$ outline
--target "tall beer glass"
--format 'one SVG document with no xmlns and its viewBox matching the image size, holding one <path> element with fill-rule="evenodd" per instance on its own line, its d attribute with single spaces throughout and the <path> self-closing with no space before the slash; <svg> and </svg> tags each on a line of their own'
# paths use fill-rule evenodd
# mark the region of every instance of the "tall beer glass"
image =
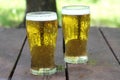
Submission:
<svg viewBox="0 0 120 80">
<path fill-rule="evenodd" d="M 64 37 L 65 45 L 65 58 L 64 58 L 66 62 L 71 63 L 85 63 L 89 60 L 88 59 L 86 48 L 88 38 L 88 34 L 90 23 L 90 10 L 88 6 L 78 5 L 73 5 L 69 6 L 66 6 L 62 8 L 62 24 Z"/>
<path fill-rule="evenodd" d="M 26 18 L 26 27 L 28 40 L 31 54 L 31 73 L 35 75 L 50 75 L 55 73 L 56 71 L 56 69 L 54 59 L 55 50 L 56 44 L 56 40 L 58 28 L 57 25 L 58 25 L 57 22 L 57 17 L 55 12 L 43 11 L 41 12 L 33 12 L 27 13 Z"/>
</svg>

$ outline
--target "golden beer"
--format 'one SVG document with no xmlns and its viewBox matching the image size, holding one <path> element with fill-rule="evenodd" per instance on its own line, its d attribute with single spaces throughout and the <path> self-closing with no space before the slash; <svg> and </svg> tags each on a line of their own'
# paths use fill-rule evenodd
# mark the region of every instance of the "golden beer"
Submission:
<svg viewBox="0 0 120 80">
<path fill-rule="evenodd" d="M 90 23 L 90 14 L 89 7 L 85 6 L 76 5 L 72 6 L 67 6 L 63 7 L 62 12 L 62 24 L 64 37 L 65 43 L 65 61 L 69 63 L 86 63 L 88 60 L 86 46 L 87 46 L 88 34 Z"/>
<path fill-rule="evenodd" d="M 56 45 L 57 31 L 58 30 L 57 23 L 57 17 L 55 12 L 51 12 L 45 11 L 47 12 L 43 11 L 45 12 L 32 12 L 27 14 L 26 19 L 26 27 L 28 40 L 31 54 L 31 73 L 35 75 L 49 75 L 55 73 L 56 71 L 54 59 L 55 49 Z"/>
</svg>

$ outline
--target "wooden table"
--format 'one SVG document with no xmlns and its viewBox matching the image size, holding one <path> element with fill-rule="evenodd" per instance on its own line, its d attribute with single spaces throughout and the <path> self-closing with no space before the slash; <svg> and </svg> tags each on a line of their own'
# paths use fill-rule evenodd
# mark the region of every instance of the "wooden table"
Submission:
<svg viewBox="0 0 120 80">
<path fill-rule="evenodd" d="M 0 80 L 120 80 L 120 29 L 116 28 L 115 29 L 109 28 L 98 28 L 92 27 L 90 28 L 88 44 L 87 48 L 89 57 L 89 62 L 86 64 L 75 64 L 77 65 L 69 64 L 65 63 L 63 59 L 63 45 L 62 29 L 59 29 L 59 32 L 57 42 L 57 46 L 56 53 L 55 57 L 56 65 L 61 66 L 62 69 L 55 74 L 50 76 L 35 76 L 29 73 L 30 65 L 30 54 L 28 44 L 26 38 L 26 34 L 25 29 L 6 29 L 0 28 Z"/>
</svg>

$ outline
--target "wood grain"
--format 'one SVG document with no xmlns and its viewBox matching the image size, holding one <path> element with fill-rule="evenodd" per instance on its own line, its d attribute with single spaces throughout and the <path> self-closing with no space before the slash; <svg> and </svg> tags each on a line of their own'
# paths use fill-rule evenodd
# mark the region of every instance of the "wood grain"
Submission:
<svg viewBox="0 0 120 80">
<path fill-rule="evenodd" d="M 12 80 L 65 80 L 65 70 L 60 71 L 62 72 L 57 72 L 56 74 L 49 76 L 35 76 L 31 74 L 29 70 L 30 68 L 30 63 L 31 65 L 30 60 L 30 54 L 28 44 L 27 42 L 26 45 L 25 45 L 21 56 L 17 66 L 13 75 Z M 55 57 L 56 65 L 59 65 L 64 67 L 65 64 L 63 58 L 63 54 L 62 43 L 61 45 L 62 41 L 62 34 L 61 29 L 59 29 L 57 41 L 56 56 Z"/>
<path fill-rule="evenodd" d="M 25 36 L 25 30 L 21 29 L 6 29 L 0 28 L 0 80 L 7 80 L 9 77 L 12 71 L 18 56 L 20 50 L 24 40 Z"/>
<path fill-rule="evenodd" d="M 28 44 L 26 40 L 26 42 L 23 50 L 17 65 L 15 69 L 15 71 L 12 77 L 12 80 L 119 80 L 120 78 L 120 67 L 118 61 L 120 60 L 120 53 L 119 55 L 120 49 L 119 50 L 120 44 L 120 29 L 103 28 L 99 29 L 94 27 L 95 28 L 90 28 L 88 44 L 87 49 L 89 60 L 87 64 L 67 64 L 67 68 L 66 75 L 64 68 L 62 71 L 50 76 L 35 76 L 31 74 L 29 70 L 30 68 L 30 54 Z M 8 79 L 10 75 L 13 70 L 14 65 L 18 57 L 19 52 L 21 48 L 22 44 L 26 34 L 24 29 L 6 29 L 0 28 L 0 80 L 8 80 Z M 63 30 L 59 29 L 57 41 L 56 55 L 55 56 L 56 65 L 60 66 L 65 67 L 63 51 L 63 40 L 62 31 Z M 113 52 L 111 51 L 110 47 L 112 48 Z M 107 39 L 108 43 L 106 43 L 106 42 Z M 107 44 L 109 43 L 110 45 Z M 65 77 L 68 76 L 67 78 Z M 102 30 L 102 34 L 101 32 Z M 104 33 L 104 37 L 103 35 Z"/>
<path fill-rule="evenodd" d="M 120 67 L 118 66 L 113 66 L 115 67 L 111 66 L 98 66 L 83 64 L 78 64 L 80 65 L 76 64 L 78 65 L 69 65 L 69 73 L 70 77 L 69 75 L 69 80 L 120 80 Z"/>
<path fill-rule="evenodd" d="M 101 28 L 101 29 L 103 33 L 103 34 L 107 40 L 109 45 L 110 46 L 113 51 L 114 49 L 113 54 L 114 56 L 115 54 L 117 61 L 118 59 L 119 65 L 120 63 L 120 28 L 111 28 L 113 29 L 109 28 Z"/>
<path fill-rule="evenodd" d="M 77 65 L 73 64 L 68 64 L 68 72 L 69 80 L 119 80 L 120 77 L 119 77 L 118 73 L 120 73 L 120 70 L 117 69 L 120 69 L 120 68 L 115 69 L 113 68 L 119 65 L 117 61 L 113 55 L 111 51 L 105 41 L 98 28 L 91 28 L 89 34 L 88 46 L 87 47 L 89 60 L 87 64 L 85 65 L 75 64 Z M 113 69 L 113 71 L 117 71 L 113 73 L 115 74 L 109 72 L 112 72 L 109 70 Z M 117 79 L 116 77 L 117 74 Z M 105 71 L 107 72 L 104 72 Z"/>
</svg>

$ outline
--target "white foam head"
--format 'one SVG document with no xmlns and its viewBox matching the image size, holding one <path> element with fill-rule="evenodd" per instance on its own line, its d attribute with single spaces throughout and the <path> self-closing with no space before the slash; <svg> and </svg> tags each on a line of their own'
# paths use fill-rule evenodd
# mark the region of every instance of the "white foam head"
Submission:
<svg viewBox="0 0 120 80">
<path fill-rule="evenodd" d="M 71 15 L 79 15 L 90 14 L 90 8 L 88 6 L 78 5 L 74 5 L 70 6 L 64 6 L 62 9 L 62 14 Z"/>
<path fill-rule="evenodd" d="M 58 19 L 57 18 L 57 16 L 55 12 L 47 11 L 43 11 L 39 12 L 33 12 L 27 13 L 26 18 L 26 20 L 37 21 L 50 21 Z"/>
</svg>

